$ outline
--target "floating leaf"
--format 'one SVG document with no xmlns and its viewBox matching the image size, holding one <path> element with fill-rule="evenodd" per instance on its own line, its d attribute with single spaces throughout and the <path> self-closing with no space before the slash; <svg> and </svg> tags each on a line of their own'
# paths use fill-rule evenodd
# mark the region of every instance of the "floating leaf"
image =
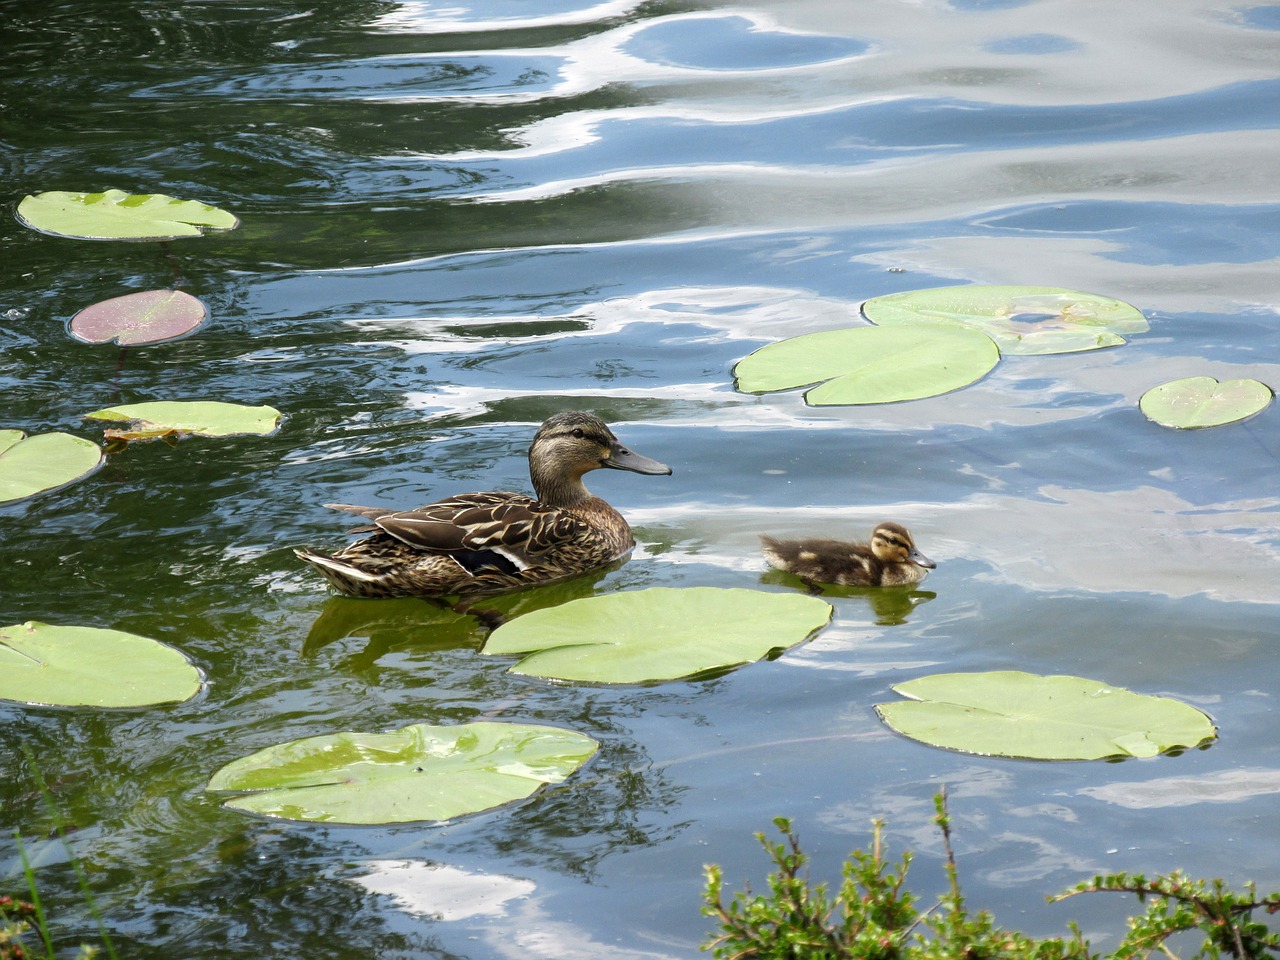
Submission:
<svg viewBox="0 0 1280 960">
<path fill-rule="evenodd" d="M 927 322 L 966 325 L 989 334 L 1005 355 L 1018 355 L 1070 353 L 1118 345 L 1127 342 L 1118 334 L 1146 332 L 1149 327 L 1141 312 L 1126 302 L 1095 294 L 1056 287 L 964 285 L 905 292 L 869 299 L 861 306 L 864 317 L 879 325 Z"/>
<path fill-rule="evenodd" d="M 751 662 L 804 641 L 829 621 L 833 607 L 816 597 L 738 589 L 698 588 L 653 588 L 578 599 L 553 608 L 537 610 L 500 625 L 489 637 L 482 652 L 491 655 L 526 655 L 510 672 L 563 680 L 608 683 L 632 683 L 681 678 Z"/>
<path fill-rule="evenodd" d="M 184 402 L 178 401 L 154 401 L 112 407 L 86 414 L 87 418 L 102 420 L 131 422 L 132 426 L 126 429 L 107 429 L 106 436 L 111 439 L 126 441 L 153 439 L 184 435 L 219 437 L 244 434 L 268 435 L 275 430 L 281 418 L 280 412 L 269 406 L 252 407 L 215 401 Z"/>
<path fill-rule="evenodd" d="M 245 794 L 226 801 L 225 806 L 249 812 L 296 820 L 359 824 L 378 824 L 430 820 L 443 821 L 531 796 L 541 785 L 561 782 L 593 755 L 599 745 L 590 737 L 557 727 L 489 722 L 478 722 L 455 726 L 412 725 L 386 733 L 348 732 L 306 738 L 272 746 L 227 764 L 211 778 L 207 791 L 241 791 Z"/>
<path fill-rule="evenodd" d="M 134 707 L 185 701 L 198 694 L 202 675 L 179 651 L 155 640 L 115 630 L 78 626 L 53 625 L 34 622 L 0 628 L 0 698 L 36 705 L 120 707 Z"/>
<path fill-rule="evenodd" d="M 1069 676 L 1041 676 L 1015 671 L 939 674 L 896 685 L 891 689 L 912 700 L 875 705 L 879 716 L 897 732 L 931 745 L 975 754 L 1050 760 L 1072 760 L 1154 756 L 1173 749 L 1195 747 L 1215 737 L 1216 729 L 1206 714 L 1178 700 L 1135 693 L 1097 681 Z"/>
<path fill-rule="evenodd" d="M 26 226 L 46 234 L 77 239 L 165 240 L 199 236 L 207 229 L 230 230 L 238 225 L 238 218 L 227 212 L 199 201 L 183 200 L 160 194 L 128 194 L 118 189 L 98 193 L 82 193 L 55 191 L 29 195 L 20 202 L 17 211 L 18 220 Z"/>
<path fill-rule="evenodd" d="M 1234 379 L 1220 382 L 1211 377 L 1201 376 L 1181 379 L 1162 384 L 1145 393 L 1140 399 L 1140 409 L 1150 419 L 1164 426 L 1175 428 L 1198 428 L 1216 426 L 1245 419 L 1258 413 L 1272 402 L 1274 394 L 1267 385 L 1252 379 Z"/>
<path fill-rule="evenodd" d="M 734 370 L 737 390 L 754 393 L 786 390 L 827 380 L 804 394 L 805 400 L 812 405 L 836 405 L 886 403 L 936 396 L 967 386 L 986 375 L 999 360 L 999 351 L 991 339 L 981 332 L 957 326 L 918 324 L 892 327 L 859 327 L 809 334 L 765 346 L 738 362 Z"/>
<path fill-rule="evenodd" d="M 65 486 L 94 472 L 102 464 L 103 451 L 91 441 L 63 433 L 42 434 L 27 438 L 21 429 L 0 429 L 0 503 L 18 500 Z"/>
<path fill-rule="evenodd" d="M 70 333 L 81 341 L 89 343 L 105 343 L 113 340 L 122 346 L 156 343 L 184 336 L 199 327 L 208 318 L 208 312 L 203 302 L 187 293 L 173 290 L 154 290 L 125 295 L 98 302 L 77 312 L 69 324 Z"/>
</svg>

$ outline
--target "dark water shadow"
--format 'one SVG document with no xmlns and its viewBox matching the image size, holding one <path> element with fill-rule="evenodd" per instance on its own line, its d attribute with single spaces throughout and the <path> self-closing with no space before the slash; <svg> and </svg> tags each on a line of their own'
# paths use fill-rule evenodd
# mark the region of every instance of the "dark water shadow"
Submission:
<svg viewBox="0 0 1280 960">
<path fill-rule="evenodd" d="M 769 570 L 760 577 L 760 583 L 796 588 L 817 596 L 828 598 L 860 599 L 868 604 L 878 625 L 904 625 L 917 607 L 936 598 L 937 592 L 922 590 L 912 586 L 878 587 L 847 587 L 828 584 L 815 584 L 790 574 L 775 570 Z"/>
</svg>

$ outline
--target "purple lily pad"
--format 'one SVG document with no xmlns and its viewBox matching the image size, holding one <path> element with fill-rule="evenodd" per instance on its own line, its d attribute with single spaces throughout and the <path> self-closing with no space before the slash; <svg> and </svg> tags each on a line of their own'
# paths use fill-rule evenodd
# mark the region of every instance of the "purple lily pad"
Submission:
<svg viewBox="0 0 1280 960">
<path fill-rule="evenodd" d="M 105 343 L 113 340 L 121 346 L 140 345 L 162 342 L 189 334 L 205 322 L 209 314 L 204 302 L 184 292 L 172 290 L 152 290 L 122 296 L 102 301 L 81 310 L 72 318 L 69 327 L 71 335 L 86 343 Z"/>
</svg>

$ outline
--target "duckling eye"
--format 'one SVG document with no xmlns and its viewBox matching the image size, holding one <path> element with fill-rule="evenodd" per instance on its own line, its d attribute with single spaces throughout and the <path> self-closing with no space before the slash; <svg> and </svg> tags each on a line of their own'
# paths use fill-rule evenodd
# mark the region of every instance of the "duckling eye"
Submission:
<svg viewBox="0 0 1280 960">
<path fill-rule="evenodd" d="M 572 436 L 577 439 L 582 439 L 585 435 L 584 431 L 580 428 L 575 428 L 572 432 Z"/>
</svg>

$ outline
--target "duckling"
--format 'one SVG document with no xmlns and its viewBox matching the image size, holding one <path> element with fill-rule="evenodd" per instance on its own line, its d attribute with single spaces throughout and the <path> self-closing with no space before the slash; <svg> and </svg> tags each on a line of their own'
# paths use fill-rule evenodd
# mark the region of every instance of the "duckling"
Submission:
<svg viewBox="0 0 1280 960">
<path fill-rule="evenodd" d="M 781 541 L 766 535 L 761 535 L 764 556 L 771 566 L 810 582 L 852 586 L 891 586 L 920 583 L 937 565 L 918 551 L 909 532 L 902 526 L 893 522 L 882 522 L 875 527 L 869 544 L 817 539 Z"/>
<path fill-rule="evenodd" d="M 562 412 L 547 419 L 538 430 L 528 451 L 530 474 L 536 498 L 509 492 L 464 493 L 407 512 L 335 503 L 326 506 L 368 518 L 373 525 L 354 532 L 377 532 L 329 555 L 303 547 L 294 551 L 300 559 L 315 566 L 339 592 L 356 597 L 415 596 L 433 598 L 489 594 L 560 580 L 604 566 L 627 556 L 636 545 L 627 521 L 611 505 L 587 492 L 581 477 L 598 468 L 620 469 L 645 475 L 671 475 L 671 467 L 626 449 L 601 419 L 585 412 Z"/>
</svg>

